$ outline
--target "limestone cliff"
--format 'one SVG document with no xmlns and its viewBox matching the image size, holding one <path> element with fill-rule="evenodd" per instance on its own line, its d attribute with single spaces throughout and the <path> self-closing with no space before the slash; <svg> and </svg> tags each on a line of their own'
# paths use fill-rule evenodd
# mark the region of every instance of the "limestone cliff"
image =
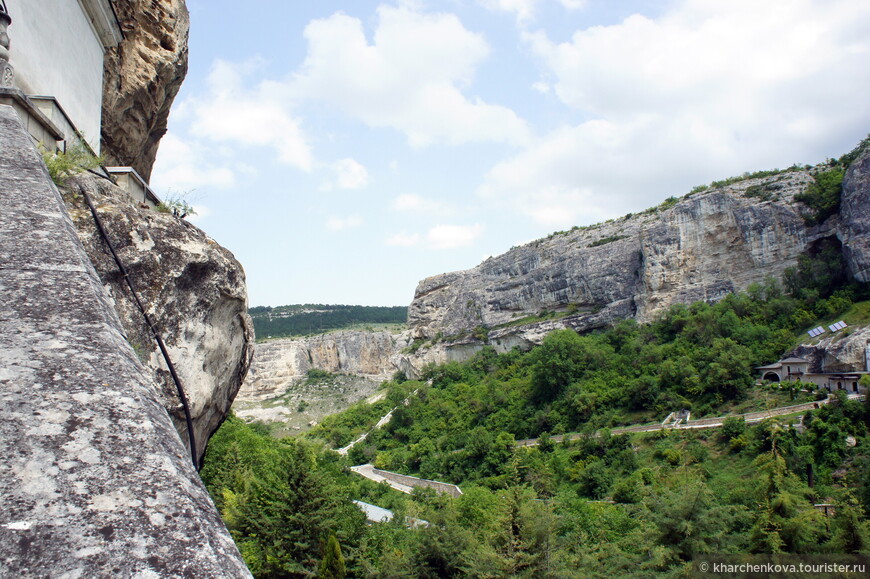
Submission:
<svg viewBox="0 0 870 579">
<path fill-rule="evenodd" d="M 170 108 L 187 73 L 188 55 L 189 14 L 184 0 L 117 0 L 113 3 L 124 34 L 124 39 L 119 46 L 108 51 L 105 55 L 102 124 L 102 150 L 110 165 L 133 166 L 144 178 L 149 180 L 159 141 L 166 132 Z"/>
<path fill-rule="evenodd" d="M 870 371 L 868 355 L 870 347 L 870 326 L 860 328 L 852 328 L 833 334 L 826 333 L 820 338 L 811 343 L 803 344 L 788 354 L 808 359 L 810 363 L 809 370 L 813 372 L 843 372 Z"/>
<path fill-rule="evenodd" d="M 867 147 L 862 155 L 851 164 L 844 179 L 841 206 L 841 225 L 838 231 L 838 235 L 843 244 L 844 253 L 850 272 L 855 279 L 862 282 L 870 282 L 870 147 Z"/>
<path fill-rule="evenodd" d="M 401 337 L 385 332 L 341 331 L 306 338 L 270 340 L 256 345 L 257 354 L 240 396 L 243 400 L 254 400 L 274 397 L 283 394 L 292 383 L 303 378 L 311 368 L 334 373 L 346 373 L 378 380 L 388 379 L 397 368 L 393 358 L 405 343 Z"/>
<path fill-rule="evenodd" d="M 0 447 L 4 451 L 0 466 L 0 578 L 179 577 L 241 578 L 251 577 L 159 399 L 152 379 L 130 346 L 108 296 L 80 242 L 64 206 L 29 135 L 12 108 L 0 105 L 0 295 Z"/>
<path fill-rule="evenodd" d="M 105 180 L 88 176 L 75 179 L 65 196 L 80 238 L 100 277 L 112 296 L 129 341 L 145 364 L 153 371 L 164 404 L 169 411 L 183 440 L 187 439 L 184 417 L 172 380 L 139 310 L 133 301 L 123 278 L 96 229 L 90 212 L 75 192 L 84 188 L 94 201 L 100 216 L 152 319 L 162 335 L 190 402 L 199 454 L 203 454 L 207 440 L 222 422 L 247 373 L 253 353 L 253 327 L 247 312 L 247 293 L 243 268 L 231 254 L 190 223 L 167 214 L 134 206 L 123 191 Z"/>
<path fill-rule="evenodd" d="M 670 200 L 656 209 L 595 226 L 579 228 L 514 248 L 469 270 L 438 275 L 421 281 L 408 312 L 413 339 L 427 344 L 406 362 L 418 368 L 422 359 L 437 361 L 466 357 L 481 347 L 483 338 L 500 350 L 537 343 L 551 330 L 567 328 L 583 331 L 605 326 L 616 320 L 632 317 L 645 322 L 673 304 L 717 299 L 768 277 L 780 278 L 784 269 L 797 263 L 797 257 L 822 240 L 839 236 L 853 272 L 859 278 L 868 271 L 867 228 L 869 150 L 851 166 L 844 183 L 842 219 L 836 215 L 820 225 L 808 225 L 802 216 L 808 209 L 793 197 L 805 191 L 813 179 L 811 170 L 793 170 L 758 179 L 748 179 Z"/>
</svg>

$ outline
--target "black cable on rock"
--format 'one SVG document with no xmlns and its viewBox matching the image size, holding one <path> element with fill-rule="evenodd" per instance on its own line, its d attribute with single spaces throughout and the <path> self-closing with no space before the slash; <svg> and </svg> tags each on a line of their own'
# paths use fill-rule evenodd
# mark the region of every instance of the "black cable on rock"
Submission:
<svg viewBox="0 0 870 579">
<path fill-rule="evenodd" d="M 79 190 L 89 208 L 99 232 L 109 249 L 130 290 L 134 300 L 142 314 L 164 358 L 175 385 L 184 411 L 190 446 L 191 457 L 195 468 L 199 471 L 199 466 L 196 449 L 196 445 L 190 408 L 180 379 L 171 360 L 163 339 L 157 330 L 140 299 L 129 274 L 119 257 L 86 190 L 80 186 Z"/>
</svg>

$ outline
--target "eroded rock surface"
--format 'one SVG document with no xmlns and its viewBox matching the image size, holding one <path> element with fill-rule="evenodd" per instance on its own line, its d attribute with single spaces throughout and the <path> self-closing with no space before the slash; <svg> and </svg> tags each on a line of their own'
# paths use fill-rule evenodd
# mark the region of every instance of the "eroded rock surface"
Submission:
<svg viewBox="0 0 870 579">
<path fill-rule="evenodd" d="M 282 395 L 290 385 L 306 376 L 308 370 L 315 369 L 333 373 L 345 373 L 380 380 L 388 379 L 396 369 L 393 358 L 399 349 L 401 337 L 387 332 L 341 331 L 306 338 L 270 340 L 256 345 L 256 356 L 239 399 L 250 400 L 259 400 Z"/>
<path fill-rule="evenodd" d="M 30 139 L 11 107 L 0 106 L 0 259 L 0 448 L 4 449 L 0 469 L 0 576 L 5 578 L 162 577 L 251 577 L 161 403 L 150 376 L 124 338 L 121 324 Z"/>
<path fill-rule="evenodd" d="M 106 52 L 104 70 L 104 94 L 102 120 L 102 149 L 109 165 L 133 166 L 147 181 L 150 177 L 159 141 L 166 132 L 170 108 L 187 73 L 188 55 L 189 14 L 184 0 L 117 0 L 113 3 L 124 34 L 124 39 L 117 48 Z"/>
<path fill-rule="evenodd" d="M 843 330 L 832 334 L 828 333 L 812 342 L 802 345 L 789 354 L 807 359 L 810 363 L 809 372 L 843 372 L 870 371 L 868 353 L 870 349 L 870 327 L 862 327 Z"/>
<path fill-rule="evenodd" d="M 190 223 L 168 214 L 138 207 L 130 202 L 123 191 L 104 179 L 87 176 L 72 181 L 66 198 L 81 241 L 113 299 L 128 339 L 140 357 L 153 372 L 156 382 L 160 385 L 163 403 L 170 412 L 183 440 L 188 440 L 184 416 L 171 376 L 118 268 L 97 231 L 89 210 L 76 195 L 81 188 L 89 193 L 122 261 L 129 272 L 149 315 L 162 335 L 190 402 L 199 455 L 203 454 L 207 440 L 224 419 L 247 373 L 253 354 L 253 327 L 247 312 L 247 294 L 244 271 L 232 254 Z"/>
<path fill-rule="evenodd" d="M 820 226 L 808 226 L 802 215 L 808 209 L 793 198 L 812 182 L 810 171 L 796 170 L 765 178 L 752 179 L 690 195 L 654 210 L 599 225 L 553 235 L 489 259 L 472 269 L 435 276 L 421 281 L 408 314 L 413 339 L 428 342 L 416 355 L 445 360 L 458 348 L 464 357 L 480 348 L 479 332 L 486 328 L 489 342 L 500 350 L 539 343 L 549 331 L 566 327 L 581 331 L 607 326 L 616 320 L 632 317 L 645 322 L 673 304 L 717 299 L 771 276 L 779 280 L 785 268 L 795 265 L 799 256 L 816 242 L 837 235 L 838 217 L 833 217 Z M 863 221 L 853 217 L 850 242 L 857 249 Z M 533 317 L 546 311 L 556 314 L 537 322 Z M 866 201 L 854 194 L 854 205 L 866 208 Z"/>
<path fill-rule="evenodd" d="M 841 224 L 839 236 L 843 244 L 844 254 L 851 273 L 856 280 L 863 282 L 870 282 L 870 147 L 867 147 L 862 154 L 850 166 L 844 179 L 841 201 Z"/>
</svg>

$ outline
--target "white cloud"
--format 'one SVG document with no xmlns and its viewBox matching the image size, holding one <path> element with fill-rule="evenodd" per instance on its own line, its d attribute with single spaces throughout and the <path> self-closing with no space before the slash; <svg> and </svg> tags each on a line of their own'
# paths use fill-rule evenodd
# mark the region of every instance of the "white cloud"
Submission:
<svg viewBox="0 0 870 579">
<path fill-rule="evenodd" d="M 484 232 L 484 226 L 479 224 L 469 226 L 447 225 L 438 225 L 430 229 L 427 234 L 426 240 L 430 248 L 435 249 L 453 249 L 472 245 Z"/>
<path fill-rule="evenodd" d="M 327 219 L 326 228 L 330 231 L 336 232 L 348 229 L 359 227 L 363 222 L 362 218 L 356 214 L 351 216 L 343 217 L 331 216 Z"/>
<path fill-rule="evenodd" d="M 421 241 L 420 235 L 416 233 L 410 234 L 404 232 L 400 232 L 390 237 L 385 241 L 385 245 L 399 247 L 409 247 L 417 245 Z"/>
<path fill-rule="evenodd" d="M 527 141 L 529 133 L 526 123 L 507 107 L 487 103 L 476 97 L 467 97 L 462 90 L 470 86 L 477 68 L 489 56 L 489 48 L 483 37 L 466 29 L 454 14 L 422 13 L 407 5 L 395 7 L 383 5 L 378 8 L 378 24 L 371 44 L 366 37 L 362 21 L 339 12 L 326 19 L 313 20 L 305 29 L 309 52 L 302 68 L 287 89 L 294 97 L 328 102 L 370 126 L 393 128 L 405 134 L 412 146 L 421 147 L 432 143 L 501 142 L 520 144 Z"/>
<path fill-rule="evenodd" d="M 854 134 L 856 143 L 870 126 L 870 109 L 865 104 L 870 85 L 870 36 L 870 4 L 857 5 L 847 0 L 807 0 L 759 2 L 752 0 L 681 0 L 656 19 L 635 15 L 618 24 L 578 30 L 568 42 L 555 43 L 542 31 L 523 36 L 542 63 L 556 97 L 587 120 L 574 126 L 563 126 L 492 168 L 480 188 L 480 193 L 532 216 L 538 223 L 565 225 L 616 216 L 654 204 L 667 196 L 686 193 L 691 186 L 745 171 L 822 160 L 838 137 Z"/>
<path fill-rule="evenodd" d="M 151 184 L 156 191 L 175 190 L 187 191 L 195 189 L 232 187 L 236 184 L 235 171 L 225 164 L 215 164 L 208 152 L 208 148 L 194 141 L 190 142 L 183 140 L 172 133 L 167 133 L 161 141 L 159 152 L 152 175 Z"/>
<path fill-rule="evenodd" d="M 369 174 L 366 168 L 354 159 L 346 158 L 333 163 L 330 167 L 334 175 L 334 180 L 324 186 L 325 190 L 339 189 L 352 190 L 365 188 L 369 182 Z"/>
<path fill-rule="evenodd" d="M 309 172 L 313 165 L 313 155 L 298 121 L 291 114 L 292 102 L 288 101 L 280 86 L 273 83 L 265 82 L 251 88 L 244 88 L 244 78 L 259 66 L 257 62 L 234 64 L 216 59 L 208 78 L 209 94 L 204 98 L 191 98 L 184 106 L 185 115 L 192 115 L 191 131 L 194 135 L 216 141 L 245 146 L 271 147 L 281 162 Z"/>
<path fill-rule="evenodd" d="M 414 194 L 401 194 L 394 199 L 392 205 L 395 210 L 403 212 L 431 215 L 434 214 L 449 214 L 453 212 L 452 208 L 443 202 L 436 200 L 427 198 Z"/>
<path fill-rule="evenodd" d="M 192 205 L 194 213 L 188 216 L 187 220 L 195 224 L 202 224 L 208 217 L 212 215 L 212 210 L 207 206 L 199 204 L 194 204 Z"/>
<path fill-rule="evenodd" d="M 534 19 L 537 6 L 546 0 L 478 0 L 480 4 L 491 10 L 515 13 L 518 22 L 524 23 Z M 563 7 L 570 10 L 578 9 L 584 6 L 588 0 L 557 0 Z"/>
</svg>

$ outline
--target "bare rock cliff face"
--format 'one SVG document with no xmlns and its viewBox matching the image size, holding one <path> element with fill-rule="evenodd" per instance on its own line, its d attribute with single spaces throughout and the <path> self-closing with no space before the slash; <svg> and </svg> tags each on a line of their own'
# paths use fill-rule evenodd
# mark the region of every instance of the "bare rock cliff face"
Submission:
<svg viewBox="0 0 870 579">
<path fill-rule="evenodd" d="M 844 254 L 852 276 L 857 280 L 863 282 L 870 282 L 870 146 L 850 166 L 844 179 L 840 213 L 842 224 L 839 230 L 839 236 L 843 244 Z"/>
<path fill-rule="evenodd" d="M 803 344 L 789 354 L 805 358 L 810 362 L 809 369 L 813 372 L 843 372 L 870 371 L 870 327 L 863 327 L 850 329 L 833 334 L 826 334 L 815 343 Z"/>
<path fill-rule="evenodd" d="M 239 399 L 254 400 L 281 395 L 293 382 L 302 379 L 311 368 L 334 373 L 345 373 L 380 380 L 388 379 L 397 368 L 392 358 L 403 344 L 401 336 L 395 336 L 387 332 L 343 331 L 305 338 L 273 340 L 256 345 L 256 356 Z"/>
<path fill-rule="evenodd" d="M 189 14 L 184 0 L 115 0 L 114 6 L 124 34 L 124 39 L 119 46 L 106 53 L 104 69 L 102 149 L 110 165 L 133 166 L 147 181 L 150 177 L 159 141 L 166 132 L 170 108 L 187 73 L 188 53 Z"/>
<path fill-rule="evenodd" d="M 808 226 L 802 216 L 808 209 L 793 198 L 813 181 L 808 171 L 792 171 L 769 177 L 748 180 L 694 194 L 651 211 L 598 225 L 553 235 L 489 259 L 472 269 L 435 276 L 421 281 L 408 312 L 412 338 L 430 342 L 406 361 L 417 368 L 421 360 L 441 361 L 470 355 L 481 347 L 480 330 L 486 327 L 489 341 L 498 351 L 539 343 L 548 332 L 565 327 L 584 331 L 608 325 L 619 319 L 632 317 L 645 322 L 673 304 L 703 300 L 714 301 L 770 276 L 779 279 L 785 268 L 796 265 L 798 256 L 824 238 L 841 237 L 855 275 L 869 275 L 868 219 L 868 158 L 866 154 L 851 167 L 844 189 L 842 222 L 836 215 L 819 226 Z M 542 321 L 525 319 L 547 310 L 558 315 Z"/>
<path fill-rule="evenodd" d="M 70 185 L 73 194 L 82 187 L 89 193 L 121 259 L 131 276 L 141 299 L 167 346 L 173 363 L 182 380 L 191 408 L 198 451 L 202 457 L 207 440 L 224 419 L 247 373 L 253 354 L 253 326 L 247 312 L 247 293 L 243 268 L 230 253 L 193 225 L 170 215 L 134 206 L 124 192 L 107 181 L 88 176 L 79 178 Z M 143 361 L 154 373 L 165 406 L 170 413 L 183 440 L 187 441 L 185 419 L 174 385 L 159 350 L 130 294 L 122 275 L 97 231 L 90 212 L 81 199 L 75 199 L 67 194 L 67 203 L 80 238 L 103 283 L 107 286 L 130 343 Z"/>
</svg>

